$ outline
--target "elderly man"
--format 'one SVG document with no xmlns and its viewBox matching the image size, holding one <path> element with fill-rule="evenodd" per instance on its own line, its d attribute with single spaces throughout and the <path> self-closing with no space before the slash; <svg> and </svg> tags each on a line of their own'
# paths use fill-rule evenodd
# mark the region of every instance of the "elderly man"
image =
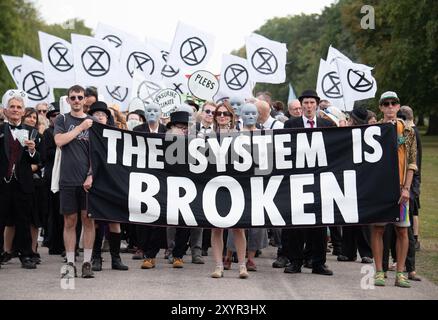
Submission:
<svg viewBox="0 0 438 320">
<path fill-rule="evenodd" d="M 266 101 L 258 100 L 255 104 L 258 110 L 259 115 L 258 118 L 258 122 L 262 125 L 262 129 L 267 130 L 277 129 L 281 129 L 283 128 L 283 124 L 282 122 L 275 119 L 271 116 L 271 110 L 270 106 Z"/>
<path fill-rule="evenodd" d="M 302 113 L 301 105 L 298 99 L 295 99 L 288 103 L 288 108 L 289 118 L 296 117 L 301 117 Z"/>
<path fill-rule="evenodd" d="M 12 243 L 16 234 L 18 238 L 16 242 L 18 246 L 22 267 L 26 269 L 35 269 L 36 265 L 32 258 L 32 254 L 30 228 L 30 220 L 33 198 L 34 187 L 31 164 L 37 165 L 40 160 L 40 156 L 36 148 L 35 141 L 28 138 L 35 129 L 21 123 L 21 120 L 25 112 L 25 100 L 26 94 L 20 90 L 8 90 L 3 97 L 2 104 L 6 107 L 8 122 L 0 125 L 0 201 L 2 208 L 0 218 L 5 226 L 4 239 L 4 251 L 1 256 L 0 261 L 4 263 L 11 259 Z M 19 232 L 15 233 L 17 227 L 22 229 Z"/>
</svg>

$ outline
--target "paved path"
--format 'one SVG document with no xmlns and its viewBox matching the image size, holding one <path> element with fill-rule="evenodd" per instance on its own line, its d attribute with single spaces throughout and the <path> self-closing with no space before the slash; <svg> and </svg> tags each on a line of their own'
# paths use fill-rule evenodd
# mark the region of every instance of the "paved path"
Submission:
<svg viewBox="0 0 438 320">
<path fill-rule="evenodd" d="M 365 290 L 361 288 L 361 279 L 368 274 L 361 274 L 361 267 L 369 268 L 370 265 L 365 265 L 358 262 L 337 262 L 334 256 L 328 253 L 328 264 L 335 274 L 330 277 L 311 274 L 311 270 L 305 268 L 301 274 L 285 274 L 282 269 L 273 269 L 271 265 L 277 249 L 270 247 L 263 250 L 263 254 L 256 261 L 259 271 L 250 273 L 250 278 L 243 280 L 238 278 L 238 266 L 233 263 L 231 271 L 225 271 L 225 277 L 221 279 L 213 279 L 209 277 L 214 267 L 211 255 L 205 258 L 207 263 L 203 265 L 192 265 L 189 258 L 183 269 L 175 269 L 163 259 L 163 251 L 160 251 L 157 268 L 150 270 L 141 270 L 139 261 L 131 260 L 131 254 L 122 254 L 123 261 L 129 265 L 130 270 L 126 272 L 110 270 L 110 258 L 108 253 L 104 253 L 104 271 L 95 273 L 95 279 L 75 278 L 75 290 L 62 289 L 59 277 L 63 259 L 59 256 L 48 256 L 46 248 L 41 248 L 43 263 L 35 270 L 23 270 L 17 258 L 0 268 L 0 300 L 9 299 L 155 299 L 188 299 L 192 300 L 243 299 L 267 300 L 296 299 L 372 299 L 398 299 L 402 300 L 425 299 L 438 299 L 438 286 L 425 279 L 421 282 L 413 282 L 411 290 L 394 287 L 394 272 L 390 272 L 386 287 Z"/>
</svg>

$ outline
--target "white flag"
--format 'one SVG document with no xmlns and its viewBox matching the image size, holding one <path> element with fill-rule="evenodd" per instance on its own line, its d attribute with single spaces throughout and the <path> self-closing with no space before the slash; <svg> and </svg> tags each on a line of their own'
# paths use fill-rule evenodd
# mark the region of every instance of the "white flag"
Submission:
<svg viewBox="0 0 438 320">
<path fill-rule="evenodd" d="M 364 65 L 360 64 L 350 63 L 344 61 L 340 59 L 336 59 L 339 77 L 341 81 L 345 104 L 346 106 L 351 105 L 352 107 L 354 101 L 366 99 L 370 98 L 374 98 L 377 90 L 377 84 L 374 78 L 371 73 L 371 67 L 365 66 L 369 70 L 364 69 Z"/>
<path fill-rule="evenodd" d="M 154 98 L 160 90 L 165 88 L 165 85 L 160 81 L 153 81 L 147 80 L 143 73 L 142 73 L 135 69 L 133 76 L 132 83 L 131 98 L 139 98 L 145 103 L 152 103 Z"/>
<path fill-rule="evenodd" d="M 62 39 L 40 31 L 38 33 L 39 37 L 41 54 L 44 70 L 45 78 L 50 87 L 55 88 L 68 88 L 75 84 L 75 75 L 73 66 L 73 56 L 72 47 L 70 43 Z"/>
<path fill-rule="evenodd" d="M 270 40 L 262 36 L 254 33 L 245 38 L 247 58 L 250 77 L 254 82 L 271 83 L 281 83 L 285 82 L 286 76 L 285 68 L 287 51 L 286 44 Z"/>
<path fill-rule="evenodd" d="M 20 82 L 21 76 L 22 61 L 22 57 L 18 57 L 5 55 L 2 55 L 2 58 L 11 76 L 16 84 L 17 88 L 21 88 Z"/>
<path fill-rule="evenodd" d="M 153 81 L 156 80 L 161 80 L 162 77 L 161 72 L 164 66 L 164 61 L 160 51 L 152 45 L 130 39 L 125 42 L 120 58 L 120 63 L 122 71 L 123 83 L 131 83 L 134 71 L 137 70 L 145 75 L 146 79 Z"/>
<path fill-rule="evenodd" d="M 94 86 L 99 87 L 109 85 L 123 85 L 122 81 L 120 78 L 120 66 L 117 54 L 110 46 L 107 42 L 99 39 L 87 36 L 73 34 L 71 35 L 74 57 L 75 72 L 76 78 L 76 82 L 84 86 Z"/>
<path fill-rule="evenodd" d="M 175 34 L 168 58 L 168 64 L 177 67 L 181 68 L 191 73 L 202 69 L 209 61 L 214 49 L 214 43 L 215 37 L 189 25 L 179 22 Z"/>
<path fill-rule="evenodd" d="M 223 54 L 222 59 L 222 64 L 220 78 L 220 83 L 218 96 L 224 97 L 246 99 L 252 97 L 251 84 L 248 68 L 247 60 L 236 56 L 227 54 Z"/>
<path fill-rule="evenodd" d="M 109 108 L 113 103 L 119 106 L 121 112 L 127 111 L 131 97 L 131 89 L 129 88 L 118 86 L 105 86 L 99 88 L 99 93 L 103 95 L 104 101 L 108 104 Z"/>
<path fill-rule="evenodd" d="M 117 54 L 117 57 L 119 57 L 126 41 L 129 39 L 135 39 L 134 36 L 111 26 L 99 23 L 94 33 L 94 37 L 105 41 L 112 47 Z"/>
<path fill-rule="evenodd" d="M 342 110 L 345 110 L 343 94 L 341 82 L 339 76 L 337 69 L 336 64 L 330 64 L 324 60 L 320 58 L 319 73 L 318 71 L 317 86 L 316 90 L 320 99 L 325 99 L 331 102 L 332 105 Z"/>
<path fill-rule="evenodd" d="M 54 101 L 53 91 L 48 85 L 45 80 L 43 65 L 41 62 L 27 55 L 23 55 L 22 61 L 21 78 L 20 82 L 21 84 L 21 89 L 27 93 L 28 97 L 28 105 L 25 107 L 33 107 L 37 104 L 41 102 L 45 102 L 50 103 Z"/>
</svg>

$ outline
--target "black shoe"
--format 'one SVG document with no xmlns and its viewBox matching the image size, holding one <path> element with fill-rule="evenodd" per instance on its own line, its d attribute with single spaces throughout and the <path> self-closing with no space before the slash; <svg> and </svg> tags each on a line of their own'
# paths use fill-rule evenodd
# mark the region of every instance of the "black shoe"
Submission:
<svg viewBox="0 0 438 320">
<path fill-rule="evenodd" d="M 32 258 L 28 257 L 22 257 L 21 260 L 22 268 L 27 269 L 36 269 L 36 265 Z"/>
<path fill-rule="evenodd" d="M 304 267 L 305 268 L 312 269 L 312 260 L 310 259 L 306 260 L 305 259 L 303 265 Z"/>
<path fill-rule="evenodd" d="M 259 257 L 262 253 L 262 251 L 260 250 L 256 250 L 255 257 Z"/>
<path fill-rule="evenodd" d="M 5 264 L 13 258 L 13 255 L 12 254 L 5 251 L 6 252 L 3 252 L 0 256 L 0 262 L 1 264 Z"/>
<path fill-rule="evenodd" d="M 94 278 L 94 274 L 93 273 L 91 264 L 88 262 L 84 262 L 82 266 L 82 278 Z"/>
<path fill-rule="evenodd" d="M 129 267 L 123 264 L 120 257 L 112 257 L 112 269 L 117 270 L 125 271 L 129 269 Z"/>
<path fill-rule="evenodd" d="M 361 262 L 362 263 L 366 264 L 370 264 L 373 263 L 373 258 L 369 257 L 362 257 Z"/>
<path fill-rule="evenodd" d="M 416 240 L 415 243 L 415 249 L 416 251 L 420 251 L 421 250 L 420 241 Z"/>
<path fill-rule="evenodd" d="M 96 271 L 97 272 L 102 271 L 102 258 L 101 256 L 97 256 L 92 258 L 92 271 Z"/>
<path fill-rule="evenodd" d="M 41 264 L 41 257 L 39 253 L 32 253 L 32 254 L 31 258 L 34 263 L 37 264 Z"/>
<path fill-rule="evenodd" d="M 208 249 L 203 249 L 201 253 L 202 256 L 208 256 Z"/>
<path fill-rule="evenodd" d="M 284 270 L 284 273 L 301 273 L 301 266 L 297 264 L 291 263 L 291 264 L 287 266 Z"/>
<path fill-rule="evenodd" d="M 352 261 L 356 261 L 357 257 L 351 258 L 348 257 L 343 255 L 338 255 L 337 260 L 338 261 L 343 262 Z"/>
<path fill-rule="evenodd" d="M 312 269 L 312 273 L 317 274 L 331 276 L 333 275 L 333 272 L 329 269 L 326 267 L 322 265 L 322 266 L 315 267 Z"/>
<path fill-rule="evenodd" d="M 272 263 L 272 267 L 275 268 L 284 268 L 288 265 L 289 261 L 288 257 L 280 256 L 276 258 L 278 259 L 276 260 Z"/>
<path fill-rule="evenodd" d="M 341 255 L 341 250 L 340 250 L 336 248 L 334 248 L 332 252 L 332 255 L 338 256 Z"/>
</svg>

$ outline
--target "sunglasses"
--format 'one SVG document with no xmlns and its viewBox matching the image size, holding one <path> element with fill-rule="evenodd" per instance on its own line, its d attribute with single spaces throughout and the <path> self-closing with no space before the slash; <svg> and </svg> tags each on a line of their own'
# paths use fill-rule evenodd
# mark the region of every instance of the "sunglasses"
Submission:
<svg viewBox="0 0 438 320">
<path fill-rule="evenodd" d="M 212 114 L 214 114 L 214 111 L 209 109 L 205 109 L 204 112 L 209 115 Z"/>
<path fill-rule="evenodd" d="M 78 99 L 78 101 L 82 101 L 84 98 L 84 96 L 71 96 L 68 98 L 72 101 L 76 101 L 74 100 Z"/>
<path fill-rule="evenodd" d="M 47 110 L 37 110 L 38 113 L 43 113 L 45 114 L 49 111 Z"/>
<path fill-rule="evenodd" d="M 214 115 L 217 117 L 231 117 L 232 115 L 232 113 L 228 111 L 224 111 L 220 112 L 216 111 L 215 113 L 214 111 Z"/>
<path fill-rule="evenodd" d="M 400 103 L 397 101 L 386 101 L 381 104 L 386 107 L 387 107 L 391 105 L 394 106 L 398 105 Z"/>
</svg>

